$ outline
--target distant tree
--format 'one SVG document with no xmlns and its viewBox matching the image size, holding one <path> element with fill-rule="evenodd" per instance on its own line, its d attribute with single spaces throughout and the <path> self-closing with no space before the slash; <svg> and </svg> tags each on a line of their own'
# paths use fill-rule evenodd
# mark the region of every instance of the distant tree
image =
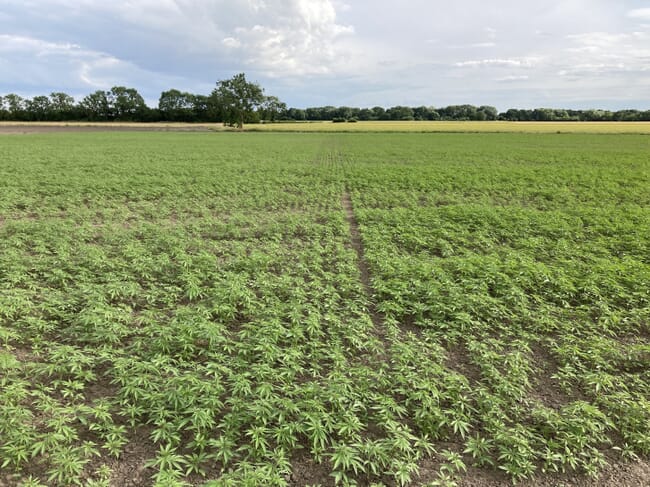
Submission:
<svg viewBox="0 0 650 487">
<path fill-rule="evenodd" d="M 75 101 L 73 97 L 63 92 L 54 92 L 49 95 L 50 105 L 50 115 L 52 120 L 69 120 L 75 118 L 76 114 Z"/>
<path fill-rule="evenodd" d="M 485 120 L 497 120 L 498 116 L 498 111 L 495 107 L 491 106 L 480 106 L 478 110 L 480 112 L 484 114 L 485 116 Z"/>
<path fill-rule="evenodd" d="M 49 98 L 46 96 L 36 96 L 31 100 L 27 100 L 25 104 L 26 106 L 26 111 L 30 120 L 37 121 L 46 121 L 51 119 L 51 106 Z"/>
<path fill-rule="evenodd" d="M 286 104 L 280 101 L 278 97 L 274 96 L 267 96 L 261 105 L 262 119 L 267 120 L 273 122 L 277 119 L 282 117 L 282 115 L 286 112 L 287 108 Z"/>
<path fill-rule="evenodd" d="M 286 113 L 288 118 L 292 120 L 301 121 L 306 120 L 306 114 L 305 110 L 296 108 L 289 108 Z"/>
<path fill-rule="evenodd" d="M 404 106 L 396 106 L 388 109 L 386 112 L 390 120 L 414 120 L 414 112 L 412 108 Z"/>
<path fill-rule="evenodd" d="M 553 110 L 546 108 L 539 108 L 532 111 L 532 120 L 537 121 L 552 121 L 554 118 Z"/>
<path fill-rule="evenodd" d="M 440 120 L 440 115 L 436 108 L 431 106 L 427 107 L 428 106 L 421 106 L 419 107 L 413 108 L 413 115 L 415 120 L 429 120 L 427 121 L 435 120 Z"/>
<path fill-rule="evenodd" d="M 438 108 L 423 106 L 414 107 L 396 106 L 386 109 L 380 106 L 369 108 L 324 106 L 304 108 L 289 108 L 275 96 L 264 96 L 264 90 L 256 83 L 248 82 L 241 72 L 228 80 L 219 81 L 216 87 L 209 96 L 192 94 L 174 89 L 162 91 L 157 108 L 149 108 L 136 89 L 117 85 L 108 91 L 99 90 L 86 96 L 77 105 L 71 96 L 61 92 L 54 92 L 47 96 L 37 96 L 30 100 L 15 94 L 0 95 L 0 120 L 29 121 L 51 121 L 88 119 L 92 121 L 125 120 L 144 122 L 165 121 L 202 122 L 224 122 L 242 128 L 243 124 L 265 120 L 372 120 L 495 120 L 522 121 L 650 121 L 650 110 L 645 111 L 630 109 L 615 111 L 595 109 L 583 110 L 547 108 L 527 109 L 510 109 L 500 114 L 493 106 L 453 105 Z"/>
<path fill-rule="evenodd" d="M 336 117 L 338 116 L 338 108 L 334 106 L 329 105 L 320 108 L 320 118 L 316 119 L 318 120 L 331 120 Z"/>
<path fill-rule="evenodd" d="M 478 121 L 484 121 L 488 120 L 487 116 L 484 111 L 478 110 L 471 116 L 473 117 L 469 120 Z"/>
<path fill-rule="evenodd" d="M 430 110 L 428 107 L 424 106 L 421 106 L 413 108 L 413 115 L 415 120 L 419 120 L 420 121 L 425 120 L 429 120 L 429 116 Z"/>
<path fill-rule="evenodd" d="M 352 110 L 350 107 L 342 106 L 337 108 L 332 118 L 338 118 L 346 120 L 350 119 L 352 116 Z"/>
<path fill-rule="evenodd" d="M 4 101 L 8 115 L 9 119 L 14 120 L 25 120 L 26 116 L 26 103 L 24 99 L 20 96 L 12 93 L 5 96 Z"/>
<path fill-rule="evenodd" d="M 322 108 L 320 107 L 312 107 L 305 109 L 305 116 L 307 120 L 315 121 L 320 120 L 325 120 L 322 115 Z"/>
<path fill-rule="evenodd" d="M 506 112 L 501 114 L 500 117 L 501 119 L 509 121 L 528 121 L 532 120 L 532 112 L 529 110 L 518 109 L 510 108 Z"/>
<path fill-rule="evenodd" d="M 372 119 L 372 111 L 368 108 L 363 108 L 359 110 L 358 119 L 362 121 L 367 121 Z"/>
<path fill-rule="evenodd" d="M 501 120 L 512 121 L 518 121 L 519 119 L 518 109 L 512 109 L 512 108 L 507 110 L 507 111 L 500 114 L 499 117 Z"/>
<path fill-rule="evenodd" d="M 195 95 L 174 89 L 162 92 L 159 101 L 158 107 L 163 119 L 170 121 L 175 121 L 190 122 L 195 121 L 196 115 L 194 109 L 195 99 Z"/>
<path fill-rule="evenodd" d="M 359 120 L 361 109 L 357 107 L 351 107 L 350 110 L 350 119 L 354 119 L 357 121 Z"/>
<path fill-rule="evenodd" d="M 569 115 L 566 110 L 560 109 L 555 109 L 554 112 L 554 120 L 558 120 L 563 121 L 569 120 Z"/>
<path fill-rule="evenodd" d="M 485 114 L 481 113 L 476 106 L 471 105 L 467 104 L 456 106 L 459 111 L 459 118 L 463 120 L 485 120 Z"/>
<path fill-rule="evenodd" d="M 220 93 L 215 90 L 207 97 L 208 111 L 211 121 L 216 122 L 222 122 L 227 125 L 230 118 L 225 112 L 230 109 L 226 104 L 226 102 L 223 98 Z"/>
<path fill-rule="evenodd" d="M 98 90 L 83 98 L 80 103 L 79 106 L 85 118 L 92 121 L 110 120 L 111 115 L 111 111 L 107 92 L 102 90 Z"/>
<path fill-rule="evenodd" d="M 127 120 L 131 121 L 143 118 L 144 113 L 147 108 L 143 98 L 136 89 L 122 86 L 114 86 L 110 91 L 107 96 L 110 110 L 113 118 L 117 120 Z"/>
<path fill-rule="evenodd" d="M 254 113 L 263 103 L 265 99 L 263 90 L 259 84 L 246 81 L 245 73 L 240 73 L 227 80 L 222 80 L 217 83 L 217 88 L 213 91 L 211 96 L 223 107 L 224 122 L 234 125 L 241 129 L 247 119 L 253 118 Z"/>
<path fill-rule="evenodd" d="M 374 106 L 376 107 L 371 108 L 372 115 L 372 119 L 375 120 L 383 120 L 387 119 L 386 112 L 386 111 L 383 107 L 379 106 Z"/>
<path fill-rule="evenodd" d="M 213 106 L 211 102 L 211 97 L 203 95 L 191 95 L 192 122 L 222 122 L 223 120 L 221 116 L 221 108 L 217 106 Z"/>
</svg>

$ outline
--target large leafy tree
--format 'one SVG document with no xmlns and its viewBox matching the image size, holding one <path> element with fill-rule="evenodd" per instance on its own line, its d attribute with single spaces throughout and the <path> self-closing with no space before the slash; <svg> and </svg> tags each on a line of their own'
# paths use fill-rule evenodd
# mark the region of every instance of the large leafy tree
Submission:
<svg viewBox="0 0 650 487">
<path fill-rule="evenodd" d="M 93 121 L 98 120 L 107 120 L 111 117 L 110 103 L 109 105 L 108 93 L 102 90 L 98 90 L 88 95 L 81 100 L 79 107 L 86 118 Z"/>
<path fill-rule="evenodd" d="M 194 117 L 193 111 L 195 95 L 177 90 L 178 89 L 173 89 L 162 92 L 159 101 L 158 109 L 165 120 L 186 122 L 193 121 Z"/>
<path fill-rule="evenodd" d="M 241 129 L 246 119 L 252 118 L 255 110 L 262 106 L 265 100 L 264 91 L 259 84 L 247 81 L 244 73 L 240 73 L 227 80 L 222 80 L 217 83 L 217 87 L 213 91 L 211 95 L 213 105 L 221 107 L 224 122 L 234 125 Z"/>
<path fill-rule="evenodd" d="M 20 96 L 16 94 L 11 93 L 4 97 L 4 104 L 9 114 L 10 119 L 15 120 L 22 120 L 25 118 L 26 100 Z"/>
<path fill-rule="evenodd" d="M 107 95 L 110 107 L 111 107 L 113 116 L 118 120 L 134 120 L 141 119 L 146 109 L 146 105 L 143 98 L 136 89 L 122 86 L 114 86 Z"/>
<path fill-rule="evenodd" d="M 30 120 L 41 121 L 45 121 L 51 118 L 51 106 L 50 99 L 46 96 L 37 96 L 30 100 L 26 100 L 26 109 L 29 115 Z"/>
<path fill-rule="evenodd" d="M 287 105 L 279 100 L 277 96 L 269 96 L 264 99 L 261 108 L 264 119 L 273 122 L 280 116 L 285 113 L 287 109 Z"/>
<path fill-rule="evenodd" d="M 73 118 L 75 114 L 75 101 L 73 97 L 63 92 L 54 92 L 49 95 L 50 103 L 50 112 L 53 120 L 67 120 Z"/>
</svg>

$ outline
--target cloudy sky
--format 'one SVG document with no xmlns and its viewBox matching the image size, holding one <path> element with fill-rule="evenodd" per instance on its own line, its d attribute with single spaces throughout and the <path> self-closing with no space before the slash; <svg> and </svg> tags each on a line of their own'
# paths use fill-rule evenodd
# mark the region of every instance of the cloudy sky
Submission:
<svg viewBox="0 0 650 487">
<path fill-rule="evenodd" d="M 291 106 L 349 105 L 358 106 L 489 104 L 502 110 L 510 107 L 629 108 L 650 109 L 650 0 L 491 0 L 171 0 L 0 0 L 0 94 L 17 93 L 27 97 L 62 90 L 78 98 L 96 90 L 122 85 L 136 88 L 154 106 L 162 90 L 175 88 L 196 93 L 209 94 L 215 82 L 242 71 Z"/>
</svg>

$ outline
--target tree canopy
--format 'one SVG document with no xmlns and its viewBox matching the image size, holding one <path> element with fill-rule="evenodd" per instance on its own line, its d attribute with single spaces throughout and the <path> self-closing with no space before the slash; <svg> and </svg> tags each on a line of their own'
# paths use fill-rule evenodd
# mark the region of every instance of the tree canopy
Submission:
<svg viewBox="0 0 650 487">
<path fill-rule="evenodd" d="M 410 107 L 404 106 L 361 108 L 345 106 L 327 106 L 303 108 L 288 107 L 277 96 L 266 96 L 262 87 L 257 83 L 248 81 L 244 73 L 239 73 L 229 79 L 218 81 L 215 88 L 209 95 L 189 93 L 174 89 L 161 92 L 157 108 L 148 107 L 144 99 L 135 88 L 116 86 L 107 91 L 99 90 L 87 95 L 77 103 L 69 94 L 55 91 L 48 96 L 36 96 L 29 100 L 13 93 L 0 96 L 0 120 L 17 121 L 71 121 L 76 120 L 153 122 L 157 121 L 214 123 L 221 122 L 240 128 L 246 123 L 285 121 L 314 121 L 335 120 L 339 121 L 408 120 L 479 120 L 540 121 L 650 121 L 650 110 L 623 110 L 615 111 L 591 109 L 587 110 L 555 109 L 550 108 L 520 109 L 513 108 L 501 113 L 493 106 L 453 105 L 444 107 L 424 106 Z"/>
<path fill-rule="evenodd" d="M 222 107 L 222 115 L 225 123 L 236 125 L 239 129 L 243 128 L 244 122 L 252 117 L 253 113 L 262 106 L 265 101 L 264 91 L 259 84 L 247 81 L 244 73 L 240 73 L 229 79 L 217 82 L 217 87 L 212 91 L 211 97 L 217 105 Z"/>
</svg>

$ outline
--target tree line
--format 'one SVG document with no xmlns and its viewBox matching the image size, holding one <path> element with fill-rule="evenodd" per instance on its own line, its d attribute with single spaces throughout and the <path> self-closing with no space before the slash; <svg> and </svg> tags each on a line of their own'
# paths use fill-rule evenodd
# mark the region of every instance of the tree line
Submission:
<svg viewBox="0 0 650 487">
<path fill-rule="evenodd" d="M 331 120 L 337 122 L 419 120 L 457 120 L 558 121 L 650 121 L 650 111 L 630 110 L 611 111 L 607 110 L 577 110 L 541 108 L 535 109 L 510 109 L 501 113 L 493 106 L 454 105 L 439 108 L 428 106 L 411 107 L 405 106 L 363 108 L 340 106 L 329 106 L 305 108 L 289 108 L 275 96 L 266 96 L 259 84 L 248 82 L 243 72 L 230 79 L 217 82 L 216 88 L 208 95 L 195 94 L 172 89 L 161 93 L 157 108 L 149 107 L 135 88 L 116 86 L 108 90 L 98 90 L 77 101 L 71 96 L 62 92 L 54 92 L 47 96 L 38 96 L 28 99 L 15 94 L 0 95 L 0 120 L 9 121 L 116 121 L 149 122 L 225 123 L 241 127 L 245 123 L 253 123 L 283 121 L 322 121 Z"/>
</svg>

